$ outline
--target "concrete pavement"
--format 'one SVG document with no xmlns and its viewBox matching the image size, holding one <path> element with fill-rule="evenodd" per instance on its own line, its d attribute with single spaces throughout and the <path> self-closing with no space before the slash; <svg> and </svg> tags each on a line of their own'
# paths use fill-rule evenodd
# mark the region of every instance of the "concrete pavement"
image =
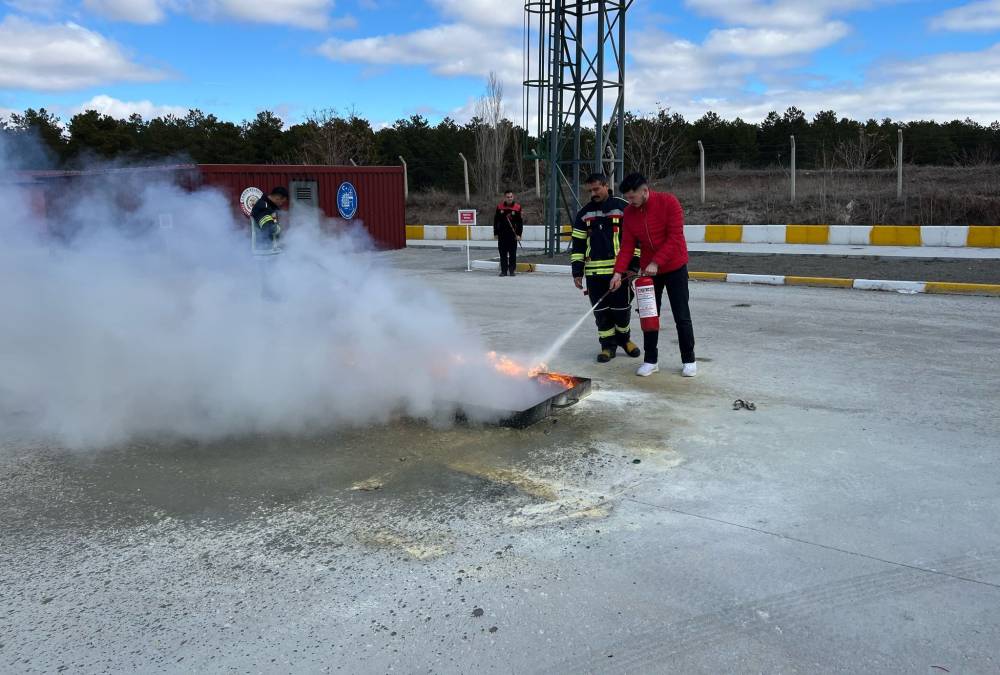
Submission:
<svg viewBox="0 0 1000 675">
<path fill-rule="evenodd" d="M 552 369 L 596 378 L 593 396 L 530 430 L 437 428 L 406 422 L 309 438 L 244 438 L 206 446 L 149 442 L 82 455 L 7 437 L 0 448 L 0 669 L 12 672 L 80 671 L 445 672 L 995 672 L 1000 668 L 1000 474 L 995 384 L 1000 380 L 1000 312 L 993 298 L 847 293 L 821 289 L 692 283 L 692 304 L 701 365 L 698 379 L 682 379 L 672 371 L 675 346 L 669 326 L 661 336 L 662 372 L 645 380 L 632 375 L 637 362 L 621 356 L 605 366 L 592 361 L 598 346 L 590 323 L 570 340 Z M 440 290 L 498 351 L 538 352 L 583 313 L 587 302 L 564 276 L 466 273 L 464 251 L 409 250 L 377 255 L 414 279 Z M 757 412 L 731 410 L 736 397 L 755 401 Z M 376 478 L 379 490 L 350 489 Z"/>
</svg>

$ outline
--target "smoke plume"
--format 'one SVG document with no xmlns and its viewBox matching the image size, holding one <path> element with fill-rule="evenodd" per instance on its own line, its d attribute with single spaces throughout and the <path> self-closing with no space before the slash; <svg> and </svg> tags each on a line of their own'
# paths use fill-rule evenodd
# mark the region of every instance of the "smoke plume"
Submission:
<svg viewBox="0 0 1000 675">
<path fill-rule="evenodd" d="M 58 213 L 48 213 L 48 228 L 34 212 L 24 189 L 0 177 L 0 199 L 6 215 L 0 241 L 0 429 L 52 439 L 68 447 L 102 447 L 141 437 L 170 437 L 206 440 L 246 433 L 311 433 L 347 425 L 379 423 L 399 415 L 446 419 L 454 416 L 454 401 L 482 400 L 487 391 L 496 404 L 521 398 L 530 383 L 498 374 L 485 357 L 487 349 L 440 295 L 390 268 L 385 255 L 373 252 L 362 229 L 327 233 L 314 218 L 303 218 L 287 230 L 284 254 L 263 260 L 251 256 L 245 223 L 238 222 L 222 193 L 207 189 L 190 192 L 173 183 L 164 172 L 110 172 L 101 177 L 67 182 L 60 195 Z M 262 276 L 272 296 L 262 293 Z"/>
</svg>

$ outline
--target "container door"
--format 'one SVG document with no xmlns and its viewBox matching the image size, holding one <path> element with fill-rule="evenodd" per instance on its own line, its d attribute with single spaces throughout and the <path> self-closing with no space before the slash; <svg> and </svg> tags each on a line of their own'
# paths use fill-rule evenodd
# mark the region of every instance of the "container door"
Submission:
<svg viewBox="0 0 1000 675">
<path fill-rule="evenodd" d="M 318 225 L 320 221 L 318 182 L 309 180 L 290 181 L 289 189 L 290 195 L 290 224 L 295 225 Z"/>
</svg>

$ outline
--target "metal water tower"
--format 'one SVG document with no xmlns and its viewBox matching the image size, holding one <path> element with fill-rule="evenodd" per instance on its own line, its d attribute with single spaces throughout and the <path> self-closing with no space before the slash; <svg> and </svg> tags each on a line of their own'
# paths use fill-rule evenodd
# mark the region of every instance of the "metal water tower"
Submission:
<svg viewBox="0 0 1000 675">
<path fill-rule="evenodd" d="M 547 255 L 554 255 L 559 249 L 561 225 L 572 221 L 581 205 L 580 182 L 591 171 L 603 171 L 616 186 L 623 177 L 625 94 L 625 59 L 626 13 L 634 0 L 526 0 L 524 20 L 524 128 L 537 139 L 537 146 L 528 154 L 528 158 L 546 162 L 545 217 Z"/>
</svg>

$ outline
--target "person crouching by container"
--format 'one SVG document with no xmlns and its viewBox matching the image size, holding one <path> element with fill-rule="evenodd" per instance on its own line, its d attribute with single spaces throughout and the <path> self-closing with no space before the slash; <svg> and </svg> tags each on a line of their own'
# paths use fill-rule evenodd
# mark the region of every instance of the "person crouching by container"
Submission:
<svg viewBox="0 0 1000 675">
<path fill-rule="evenodd" d="M 278 251 L 278 246 L 282 230 L 279 223 L 278 212 L 288 201 L 289 193 L 285 187 L 279 186 L 272 189 L 267 196 L 260 198 L 253 207 L 251 212 L 253 253 L 272 253 Z"/>
<path fill-rule="evenodd" d="M 252 250 L 257 262 L 261 288 L 261 296 L 267 301 L 278 301 L 280 297 L 275 288 L 271 269 L 277 256 L 281 251 L 279 244 L 282 231 L 277 212 L 288 203 L 289 193 L 285 187 L 279 186 L 273 188 L 268 195 L 259 199 L 251 210 L 251 238 Z"/>
<path fill-rule="evenodd" d="M 498 248 L 500 256 L 500 271 L 499 276 L 516 276 L 516 261 L 518 244 L 521 240 L 523 233 L 522 209 L 520 204 L 516 202 L 513 192 L 509 190 L 504 193 L 504 201 L 497 206 L 493 223 L 494 239 L 498 241 Z"/>
<path fill-rule="evenodd" d="M 662 293 L 666 290 L 678 335 L 683 377 L 694 377 L 697 372 L 694 331 L 689 306 L 688 270 L 687 265 L 689 257 L 684 232 L 684 220 L 682 207 L 674 194 L 651 191 L 645 177 L 635 172 L 625 177 L 620 186 L 622 196 L 630 203 L 625 210 L 620 252 L 617 257 L 610 288 L 617 289 L 632 260 L 633 250 L 638 244 L 641 249 L 640 274 L 653 279 L 657 312 L 660 312 Z M 659 371 L 658 360 L 658 346 L 659 330 L 644 330 L 644 363 L 638 368 L 637 375 L 645 377 Z"/>
</svg>

